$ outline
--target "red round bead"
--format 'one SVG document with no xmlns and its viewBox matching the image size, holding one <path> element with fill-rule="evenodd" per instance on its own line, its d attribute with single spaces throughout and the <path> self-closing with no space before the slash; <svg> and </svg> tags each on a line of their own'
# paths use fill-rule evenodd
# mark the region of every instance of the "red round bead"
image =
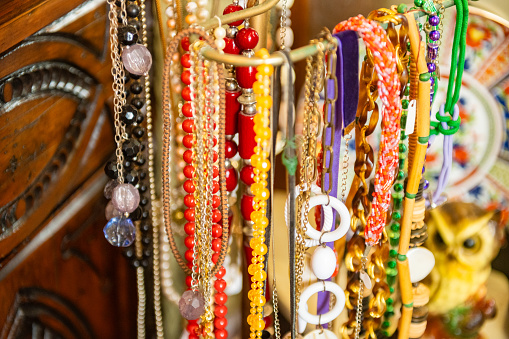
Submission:
<svg viewBox="0 0 509 339">
<path fill-rule="evenodd" d="M 188 53 L 186 53 L 181 56 L 181 65 L 185 68 L 190 68 L 191 66 L 190 58 L 190 54 Z"/>
<path fill-rule="evenodd" d="M 233 158 L 236 155 L 237 151 L 237 144 L 232 140 L 226 140 L 225 145 L 225 157 L 229 159 L 229 158 Z"/>
<path fill-rule="evenodd" d="M 222 217 L 221 213 L 218 209 L 214 209 L 212 212 L 212 220 L 215 224 L 216 223 L 220 222 Z"/>
<path fill-rule="evenodd" d="M 217 305 L 214 310 L 214 315 L 215 313 L 216 317 L 225 317 L 227 314 L 227 307 L 223 305 Z"/>
<path fill-rule="evenodd" d="M 223 15 L 239 11 L 243 9 L 244 8 L 239 5 L 235 5 L 231 4 L 224 9 L 223 14 Z M 233 27 L 234 26 L 238 26 L 242 24 L 243 22 L 243 20 L 239 20 L 229 24 L 229 26 Z"/>
<path fill-rule="evenodd" d="M 248 67 L 237 67 L 236 70 L 236 78 L 239 86 L 243 88 L 252 88 L 253 85 L 256 80 L 256 74 L 257 72 L 255 67 L 250 66 Z"/>
<path fill-rule="evenodd" d="M 187 286 L 187 287 L 191 287 L 192 283 L 192 276 L 186 276 L 185 281 L 185 282 Z"/>
<path fill-rule="evenodd" d="M 219 183 L 216 181 L 214 181 L 213 184 L 213 192 L 212 190 L 213 194 L 214 194 L 218 192 L 220 188 Z"/>
<path fill-rule="evenodd" d="M 254 197 L 252 195 L 244 194 L 241 199 L 241 210 L 242 216 L 245 220 L 250 221 L 251 219 L 251 214 L 254 210 L 253 203 L 253 199 Z"/>
<path fill-rule="evenodd" d="M 213 151 L 213 161 L 214 163 L 217 162 L 218 158 L 218 153 L 215 151 Z"/>
<path fill-rule="evenodd" d="M 192 119 L 185 119 L 182 123 L 182 130 L 186 132 L 187 133 L 192 133 L 194 128 L 194 120 Z"/>
<path fill-rule="evenodd" d="M 184 211 L 184 216 L 187 221 L 194 221 L 195 219 L 195 209 L 193 208 L 189 208 Z"/>
<path fill-rule="evenodd" d="M 212 200 L 212 204 L 213 208 L 218 208 L 221 203 L 221 199 L 220 196 L 216 195 L 213 195 Z"/>
<path fill-rule="evenodd" d="M 191 148 L 192 147 L 194 143 L 193 136 L 192 134 L 188 134 L 184 136 L 182 141 L 183 145 L 187 148 Z"/>
<path fill-rule="evenodd" d="M 216 295 L 214 297 L 215 303 L 219 305 L 224 305 L 226 302 L 228 298 L 226 294 L 223 292 L 219 292 L 221 293 L 216 293 Z"/>
<path fill-rule="evenodd" d="M 183 170 L 183 172 L 187 179 L 188 178 L 192 178 L 195 170 L 193 166 L 191 165 L 186 165 Z"/>
<path fill-rule="evenodd" d="M 219 292 L 223 292 L 225 290 L 226 286 L 227 285 L 225 280 L 223 279 L 217 279 L 214 283 L 214 288 Z"/>
<path fill-rule="evenodd" d="M 190 102 L 186 102 L 182 107 L 182 111 L 183 115 L 190 118 L 193 117 L 193 111 L 192 104 Z"/>
<path fill-rule="evenodd" d="M 232 192 L 237 186 L 238 181 L 237 172 L 234 167 L 231 167 L 226 169 L 225 173 L 226 187 L 227 191 Z"/>
<path fill-rule="evenodd" d="M 181 75 L 181 79 L 184 84 L 186 85 L 190 85 L 191 81 L 191 75 L 190 70 L 184 70 Z"/>
<path fill-rule="evenodd" d="M 191 90 L 189 86 L 187 86 L 183 88 L 181 94 L 182 98 L 187 101 L 192 101 Z"/>
<path fill-rule="evenodd" d="M 221 239 L 213 239 L 212 242 L 211 247 L 214 252 L 220 252 L 221 248 Z"/>
<path fill-rule="evenodd" d="M 226 273 L 226 271 L 224 267 L 225 266 L 221 266 L 221 267 L 218 271 L 215 276 L 216 276 L 217 279 L 219 279 L 223 278 Z"/>
<path fill-rule="evenodd" d="M 272 318 L 271 316 L 267 316 L 263 318 L 265 324 L 265 328 L 267 328 L 271 326 L 272 322 Z"/>
<path fill-rule="evenodd" d="M 193 250 L 186 250 L 185 255 L 185 259 L 190 263 L 192 262 L 194 258 L 194 254 Z"/>
<path fill-rule="evenodd" d="M 184 204 L 189 208 L 194 208 L 195 206 L 195 202 L 194 195 L 192 194 L 187 194 L 184 198 Z"/>
<path fill-rule="evenodd" d="M 221 317 L 217 318 L 215 318 L 214 322 L 214 326 L 216 330 L 215 333 L 219 332 L 218 331 L 218 330 L 222 330 L 226 328 L 228 321 L 227 323 L 227 318 Z M 217 336 L 216 337 L 217 339 Z"/>
<path fill-rule="evenodd" d="M 224 339 L 228 338 L 228 331 L 224 329 L 218 329 L 214 331 L 215 337 L 217 339 Z M 225 318 L 215 318 L 218 319 L 227 319 Z"/>
<path fill-rule="evenodd" d="M 254 167 L 250 165 L 243 166 L 240 172 L 240 177 L 243 182 L 247 185 L 249 186 L 253 184 L 255 175 L 254 172 Z"/>
<path fill-rule="evenodd" d="M 237 45 L 235 41 L 235 39 L 226 37 L 224 38 L 225 44 L 225 48 L 223 49 L 224 53 L 237 55 L 240 54 L 241 50 L 240 49 Z"/>
<path fill-rule="evenodd" d="M 181 39 L 181 46 L 183 50 L 187 52 L 188 51 L 189 51 L 190 44 L 189 37 L 185 37 Z"/>
<path fill-rule="evenodd" d="M 186 237 L 184 243 L 187 248 L 190 249 L 194 248 L 195 241 L 194 236 L 195 235 L 191 235 Z"/>
<path fill-rule="evenodd" d="M 193 154 L 192 150 L 186 150 L 183 155 L 183 158 L 186 163 L 191 164 L 193 161 Z"/>
<path fill-rule="evenodd" d="M 186 234 L 190 235 L 194 235 L 195 229 L 195 223 L 193 222 L 187 222 L 184 226 L 184 230 Z"/>
<path fill-rule="evenodd" d="M 183 185 L 184 190 L 188 193 L 194 193 L 195 189 L 195 184 L 194 186 L 193 180 L 186 180 Z"/>
<path fill-rule="evenodd" d="M 191 271 L 193 268 L 193 263 L 192 262 L 188 262 L 187 265 L 187 266 Z"/>
<path fill-rule="evenodd" d="M 218 224 L 213 224 L 211 233 L 212 235 L 212 237 L 217 238 L 221 237 L 222 233 L 222 225 Z"/>
<path fill-rule="evenodd" d="M 217 166 L 213 166 L 213 178 L 217 178 L 219 174 L 219 168 Z"/>
<path fill-rule="evenodd" d="M 212 256 L 212 261 L 214 264 L 217 263 L 218 259 L 219 259 L 219 255 L 218 253 L 214 253 Z"/>
<path fill-rule="evenodd" d="M 196 335 L 196 331 L 199 329 L 199 325 L 196 323 L 188 323 L 188 325 L 186 327 L 187 330 L 190 335 Z"/>
<path fill-rule="evenodd" d="M 259 40 L 259 36 L 256 30 L 250 27 L 248 28 L 242 28 L 238 33 L 235 39 L 238 46 L 243 50 L 250 49 L 254 49 L 256 46 Z"/>
<path fill-rule="evenodd" d="M 188 337 L 188 339 L 199 339 L 199 336 L 194 334 L 189 334 Z"/>
</svg>

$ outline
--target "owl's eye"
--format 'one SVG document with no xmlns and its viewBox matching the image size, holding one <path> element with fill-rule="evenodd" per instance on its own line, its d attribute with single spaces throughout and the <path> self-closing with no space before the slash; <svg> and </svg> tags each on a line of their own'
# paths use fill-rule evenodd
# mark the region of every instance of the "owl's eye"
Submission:
<svg viewBox="0 0 509 339">
<path fill-rule="evenodd" d="M 475 247 L 476 245 L 476 240 L 472 238 L 470 238 L 466 239 L 463 243 L 463 246 L 468 249 L 471 249 Z"/>
<path fill-rule="evenodd" d="M 439 232 L 436 232 L 434 236 L 435 244 L 436 242 L 437 246 L 441 247 L 445 247 L 446 244 L 445 243 Z"/>
</svg>

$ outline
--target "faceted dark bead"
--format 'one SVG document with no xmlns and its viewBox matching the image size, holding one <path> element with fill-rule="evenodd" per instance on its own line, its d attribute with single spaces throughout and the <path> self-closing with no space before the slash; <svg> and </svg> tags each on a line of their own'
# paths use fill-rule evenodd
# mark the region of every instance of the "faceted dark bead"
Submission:
<svg viewBox="0 0 509 339">
<path fill-rule="evenodd" d="M 134 82 L 133 82 L 130 87 L 130 91 L 135 94 L 139 94 L 142 93 L 143 89 L 143 88 L 142 84 L 138 81 Z"/>
<path fill-rule="evenodd" d="M 271 337 L 271 336 L 270 332 L 269 332 L 265 330 L 264 331 L 263 329 L 261 338 L 264 339 L 270 339 Z"/>
<path fill-rule="evenodd" d="M 118 172 L 116 162 L 110 161 L 108 162 L 107 162 L 105 167 L 104 169 L 107 176 L 112 179 L 117 179 L 118 175 Z"/>
<path fill-rule="evenodd" d="M 140 150 L 140 142 L 135 139 L 130 139 L 128 140 L 123 142 L 122 146 L 122 150 L 124 154 L 124 156 L 128 158 L 132 158 L 136 157 Z"/>
<path fill-rule="evenodd" d="M 141 98 L 137 97 L 134 97 L 131 101 L 131 103 L 135 108 L 140 109 L 144 106 L 144 102 Z"/>
<path fill-rule="evenodd" d="M 149 216 L 149 211 L 143 211 L 141 219 L 143 220 L 148 218 Z"/>
<path fill-rule="evenodd" d="M 138 259 L 134 259 L 132 263 L 135 268 L 140 267 L 141 265 L 141 261 Z"/>
<path fill-rule="evenodd" d="M 142 114 L 138 114 L 136 121 L 137 124 L 141 124 L 144 120 L 144 115 Z"/>
<path fill-rule="evenodd" d="M 148 249 L 144 249 L 143 254 L 144 257 L 147 258 L 151 257 L 152 252 L 150 248 L 146 248 Z"/>
<path fill-rule="evenodd" d="M 129 218 L 134 221 L 139 220 L 141 219 L 142 213 L 142 209 L 141 207 L 137 207 L 133 212 L 129 214 Z"/>
<path fill-rule="evenodd" d="M 129 74 L 128 72 L 124 72 L 124 79 L 123 77 L 124 83 L 128 83 L 130 79 Z"/>
<path fill-rule="evenodd" d="M 132 26 L 139 32 L 141 29 L 141 22 L 138 20 L 134 19 L 130 19 L 129 21 L 128 19 L 128 23 L 131 27 Z"/>
<path fill-rule="evenodd" d="M 125 183 L 129 183 L 134 186 L 139 182 L 139 176 L 137 171 L 133 169 L 125 174 L 124 179 Z"/>
<path fill-rule="evenodd" d="M 123 168 L 128 170 L 132 168 L 133 164 L 134 163 L 130 160 L 128 159 L 127 158 L 124 162 Z"/>
<path fill-rule="evenodd" d="M 140 200 L 140 205 L 142 206 L 146 206 L 148 204 L 149 200 L 147 197 L 142 197 Z"/>
<path fill-rule="evenodd" d="M 146 223 L 142 223 L 140 227 L 140 229 L 141 231 L 146 233 L 146 232 L 150 231 L 151 227 L 150 228 L 150 224 Z"/>
<path fill-rule="evenodd" d="M 148 189 L 149 188 L 145 185 L 140 185 L 139 188 L 138 188 L 141 193 L 143 193 L 147 191 Z"/>
<path fill-rule="evenodd" d="M 128 26 L 119 27 L 118 32 L 118 38 L 120 42 L 124 45 L 132 45 L 138 42 L 138 34 L 136 28 L 128 25 Z"/>
<path fill-rule="evenodd" d="M 142 243 L 145 245 L 149 245 L 151 244 L 151 240 L 150 236 L 146 235 L 142 237 Z"/>
<path fill-rule="evenodd" d="M 139 15 L 140 11 L 140 7 L 135 4 L 129 4 L 126 9 L 126 12 L 128 16 L 132 18 L 136 18 Z"/>
<path fill-rule="evenodd" d="M 134 248 L 132 246 L 125 249 L 127 250 L 124 251 L 124 255 L 128 258 L 132 258 L 135 254 Z"/>
<path fill-rule="evenodd" d="M 141 126 L 136 126 L 132 131 L 133 136 L 139 139 L 140 138 L 142 138 L 145 134 L 145 129 Z"/>
<path fill-rule="evenodd" d="M 142 157 L 138 156 L 136 159 L 136 164 L 139 166 L 143 166 L 145 164 L 146 160 Z"/>
<path fill-rule="evenodd" d="M 136 80 L 140 79 L 142 75 L 140 75 L 129 73 L 129 74 L 131 78 Z"/>
<path fill-rule="evenodd" d="M 131 94 L 129 90 L 127 89 L 125 89 L 124 92 L 125 97 L 128 98 L 130 95 Z"/>
<path fill-rule="evenodd" d="M 121 119 L 126 125 L 130 125 L 136 121 L 137 119 L 138 111 L 131 105 L 127 105 L 122 107 Z"/>
<path fill-rule="evenodd" d="M 146 178 L 146 172 L 141 172 L 140 175 L 140 179 L 143 180 Z"/>
<path fill-rule="evenodd" d="M 142 259 L 141 262 L 141 263 L 144 268 L 148 267 L 149 263 L 150 262 L 146 259 Z"/>
</svg>

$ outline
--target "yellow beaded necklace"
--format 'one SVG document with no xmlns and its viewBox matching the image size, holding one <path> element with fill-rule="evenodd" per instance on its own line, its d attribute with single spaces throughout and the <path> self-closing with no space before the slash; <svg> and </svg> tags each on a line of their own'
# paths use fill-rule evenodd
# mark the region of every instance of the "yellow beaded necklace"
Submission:
<svg viewBox="0 0 509 339">
<path fill-rule="evenodd" d="M 268 150 L 270 145 L 271 133 L 269 125 L 269 119 L 270 109 L 272 105 L 272 99 L 270 95 L 270 77 L 273 72 L 273 66 L 268 64 L 263 64 L 257 67 L 256 81 L 253 86 L 253 90 L 256 96 L 256 102 L 257 113 L 254 119 L 255 140 L 258 144 L 254 149 L 255 154 L 251 158 L 251 163 L 254 168 L 254 183 L 250 186 L 251 190 L 254 195 L 254 210 L 251 214 L 251 219 L 254 223 L 253 228 L 253 239 L 249 242 L 253 252 L 252 262 L 248 269 L 252 279 L 251 289 L 248 294 L 250 301 L 251 310 L 247 320 L 250 327 L 250 339 L 260 338 L 265 325 L 263 318 L 263 307 L 266 301 L 263 291 L 266 278 L 266 273 L 264 270 L 264 257 L 267 252 L 267 247 L 265 244 L 265 229 L 269 223 L 266 208 L 270 193 L 267 187 L 267 178 L 271 165 L 268 158 L 269 154 Z M 266 49 L 262 49 L 255 54 L 260 58 L 266 59 L 270 56 Z"/>
</svg>

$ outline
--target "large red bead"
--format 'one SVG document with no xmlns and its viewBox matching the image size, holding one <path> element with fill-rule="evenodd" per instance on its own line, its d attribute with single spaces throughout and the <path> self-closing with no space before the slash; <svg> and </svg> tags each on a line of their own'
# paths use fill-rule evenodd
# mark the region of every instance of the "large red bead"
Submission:
<svg viewBox="0 0 509 339">
<path fill-rule="evenodd" d="M 187 133 L 193 133 L 194 125 L 194 120 L 192 119 L 185 119 L 182 123 L 182 130 L 186 132 Z"/>
<path fill-rule="evenodd" d="M 185 177 L 190 179 L 193 178 L 194 172 L 195 170 L 193 166 L 191 165 L 186 165 L 183 170 Z"/>
<path fill-rule="evenodd" d="M 192 150 L 186 150 L 183 155 L 183 158 L 186 163 L 191 164 L 193 162 L 193 158 L 194 158 Z"/>
<path fill-rule="evenodd" d="M 214 315 L 215 313 L 216 317 L 225 317 L 227 314 L 227 307 L 223 305 L 217 305 L 214 310 Z"/>
<path fill-rule="evenodd" d="M 256 30 L 250 27 L 246 28 L 242 28 L 238 33 L 235 39 L 238 46 L 243 50 L 250 49 L 254 49 L 256 46 L 259 40 L 259 36 Z"/>
<path fill-rule="evenodd" d="M 213 161 L 214 163 L 217 162 L 218 158 L 218 153 L 215 151 L 213 151 Z"/>
<path fill-rule="evenodd" d="M 240 171 L 240 178 L 245 184 L 249 186 L 253 184 L 255 175 L 254 172 L 254 167 L 250 165 L 244 165 Z"/>
<path fill-rule="evenodd" d="M 227 168 L 225 172 L 226 186 L 227 191 L 232 192 L 237 186 L 238 181 L 237 172 L 234 167 L 229 167 L 231 168 Z"/>
<path fill-rule="evenodd" d="M 254 123 L 254 115 L 247 115 L 242 112 L 239 115 L 239 139 L 238 150 L 239 154 L 242 159 L 250 159 L 254 152 L 254 147 L 258 145 L 255 140 Z"/>
<path fill-rule="evenodd" d="M 221 249 L 221 239 L 213 239 L 212 242 L 211 247 L 213 251 L 219 253 Z"/>
<path fill-rule="evenodd" d="M 237 55 L 240 54 L 241 50 L 240 49 L 237 45 L 235 41 L 235 39 L 226 37 L 224 38 L 225 44 L 225 48 L 223 49 L 224 53 Z"/>
<path fill-rule="evenodd" d="M 189 249 L 192 249 L 194 247 L 195 241 L 194 236 L 192 235 L 186 237 L 184 242 L 185 246 Z"/>
<path fill-rule="evenodd" d="M 185 116 L 190 118 L 193 117 L 193 111 L 192 104 L 190 102 L 186 102 L 182 107 L 182 114 Z"/>
<path fill-rule="evenodd" d="M 191 90 L 189 86 L 187 86 L 183 88 L 181 94 L 182 98 L 187 101 L 192 101 Z"/>
<path fill-rule="evenodd" d="M 186 207 L 190 208 L 194 208 L 195 206 L 195 202 L 194 195 L 192 194 L 187 194 L 184 198 L 184 203 Z"/>
<path fill-rule="evenodd" d="M 181 56 L 181 65 L 185 68 L 190 68 L 191 66 L 190 58 L 190 54 L 188 53 L 186 53 Z"/>
<path fill-rule="evenodd" d="M 219 253 L 214 253 L 212 256 L 212 261 L 215 265 L 219 259 Z"/>
<path fill-rule="evenodd" d="M 214 297 L 215 303 L 219 305 L 224 305 L 226 302 L 228 298 L 226 294 L 223 292 L 218 292 L 220 293 L 216 293 L 216 295 Z"/>
<path fill-rule="evenodd" d="M 243 9 L 244 8 L 238 5 L 229 4 L 225 9 L 224 8 L 223 15 L 239 11 Z M 243 22 L 243 20 L 239 20 L 228 24 L 232 27 L 241 25 Z"/>
<path fill-rule="evenodd" d="M 191 148 L 193 146 L 194 142 L 193 136 L 192 134 L 188 134 L 184 136 L 182 141 L 183 145 L 187 148 Z"/>
<path fill-rule="evenodd" d="M 227 159 L 232 158 L 236 155 L 237 151 L 237 144 L 232 140 L 226 140 L 225 143 L 225 156 Z"/>
<path fill-rule="evenodd" d="M 219 174 L 219 168 L 217 166 L 213 166 L 213 178 L 217 178 Z"/>
<path fill-rule="evenodd" d="M 184 211 L 184 216 L 187 221 L 194 221 L 195 219 L 195 209 L 193 208 L 189 208 Z"/>
<path fill-rule="evenodd" d="M 216 329 L 215 333 L 216 332 L 217 334 L 218 330 L 222 330 L 222 329 L 226 328 L 228 321 L 227 323 L 227 318 L 221 317 L 219 318 L 215 318 L 214 322 L 214 326 Z"/>
<path fill-rule="evenodd" d="M 214 181 L 213 184 L 213 194 L 217 193 L 219 191 L 220 187 L 219 183 L 216 181 Z"/>
<path fill-rule="evenodd" d="M 184 190 L 188 193 L 194 193 L 195 189 L 195 186 L 193 180 L 186 180 L 183 185 Z"/>
<path fill-rule="evenodd" d="M 253 204 L 253 200 L 254 196 L 246 194 L 244 194 L 241 199 L 241 209 L 242 217 L 246 220 L 250 221 L 251 219 L 251 214 L 254 210 Z"/>
<path fill-rule="evenodd" d="M 223 279 L 217 279 L 214 283 L 214 288 L 219 292 L 223 292 L 225 289 L 227 285 L 225 280 Z"/>
<path fill-rule="evenodd" d="M 241 104 L 237 100 L 241 93 L 240 89 L 237 91 L 225 91 L 225 97 L 226 101 L 225 108 L 226 106 L 225 113 L 225 135 L 235 135 L 237 132 L 237 124 L 238 114 L 241 108 Z"/>
<path fill-rule="evenodd" d="M 218 224 L 213 224 L 211 232 L 212 237 L 217 238 L 221 237 L 222 235 L 222 225 Z"/>
<path fill-rule="evenodd" d="M 187 52 L 188 51 L 189 51 L 190 44 L 189 37 L 185 37 L 181 39 L 181 46 L 183 50 Z"/>
<path fill-rule="evenodd" d="M 223 278 L 226 273 L 226 271 L 224 267 L 225 266 L 221 266 L 221 267 L 218 271 L 215 276 L 216 276 L 217 279 L 219 279 Z"/>
<path fill-rule="evenodd" d="M 193 250 L 186 250 L 185 255 L 185 259 L 190 263 L 192 262 L 194 258 L 194 254 Z"/>
<path fill-rule="evenodd" d="M 199 329 L 199 325 L 196 323 L 188 323 L 188 325 L 186 327 L 187 331 L 192 335 L 196 335 L 196 331 Z"/>
<path fill-rule="evenodd" d="M 191 75 L 190 70 L 184 70 L 181 75 L 181 79 L 184 84 L 186 85 L 190 85 L 191 81 Z"/>
<path fill-rule="evenodd" d="M 251 66 L 247 67 L 240 67 L 240 66 L 236 68 L 236 77 L 238 85 L 243 88 L 252 88 L 253 85 L 256 80 L 256 72 L 257 74 L 256 68 Z"/>
<path fill-rule="evenodd" d="M 190 208 L 194 208 L 196 204 L 195 203 L 194 195 L 192 194 L 188 194 L 184 196 L 184 203 L 186 207 Z"/>
<path fill-rule="evenodd" d="M 187 222 L 184 226 L 184 230 L 186 234 L 190 235 L 194 235 L 195 229 L 195 223 L 193 222 Z"/>
<path fill-rule="evenodd" d="M 185 282 L 187 286 L 187 287 L 191 287 L 192 283 L 192 276 L 186 276 L 185 281 Z"/>
<path fill-rule="evenodd" d="M 218 208 L 221 203 L 221 199 L 220 196 L 216 195 L 213 195 L 212 200 L 212 204 L 213 208 Z"/>
<path fill-rule="evenodd" d="M 221 221 L 222 216 L 220 210 L 216 209 L 213 209 L 212 214 L 212 221 L 215 223 L 217 223 Z"/>
<path fill-rule="evenodd" d="M 228 331 L 225 329 L 217 329 L 214 331 L 215 339 L 227 339 L 228 337 Z M 218 319 L 227 319 L 225 318 L 215 318 Z"/>
</svg>

